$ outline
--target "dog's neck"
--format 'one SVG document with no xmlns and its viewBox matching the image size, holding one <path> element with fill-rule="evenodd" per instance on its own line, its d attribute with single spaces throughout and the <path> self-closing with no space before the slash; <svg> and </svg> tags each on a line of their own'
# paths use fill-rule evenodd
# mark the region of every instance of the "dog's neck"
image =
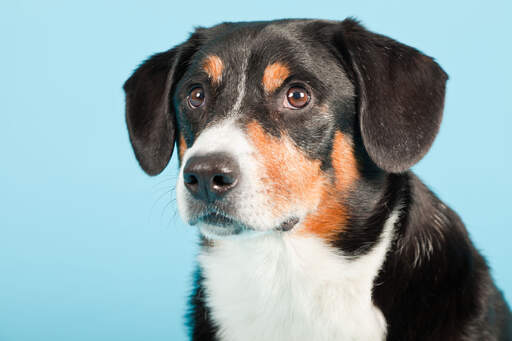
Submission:
<svg viewBox="0 0 512 341">
<path fill-rule="evenodd" d="M 314 237 L 299 236 L 292 233 L 276 233 L 245 239 L 215 241 L 213 246 L 204 248 L 199 257 L 204 283 L 207 305 L 218 328 L 218 334 L 221 340 L 330 340 L 335 339 L 384 340 L 386 333 L 386 322 L 381 312 L 372 302 L 372 290 L 374 281 L 383 263 L 391 243 L 398 214 L 396 210 L 386 220 L 379 242 L 366 254 L 357 258 L 345 256 L 324 241 Z"/>
</svg>

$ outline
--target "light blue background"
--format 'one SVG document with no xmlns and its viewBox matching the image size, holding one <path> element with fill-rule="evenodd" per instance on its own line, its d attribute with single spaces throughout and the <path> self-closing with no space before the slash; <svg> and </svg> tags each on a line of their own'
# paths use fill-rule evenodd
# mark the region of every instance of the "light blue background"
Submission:
<svg viewBox="0 0 512 341">
<path fill-rule="evenodd" d="M 173 189 L 177 171 L 175 159 L 162 175 L 151 179 L 139 169 L 130 147 L 124 121 L 122 84 L 136 66 L 149 55 L 182 42 L 196 25 L 208 26 L 226 20 L 236 21 L 290 17 L 312 17 L 338 19 L 354 14 L 370 28 L 418 48 L 435 57 L 450 75 L 444 119 L 440 134 L 428 156 L 415 168 L 424 181 L 463 217 L 477 246 L 487 256 L 498 284 L 512 301 L 512 268 L 510 264 L 512 165 L 510 154 L 512 54 L 511 2 L 450 1 L 332 1 L 257 1 L 248 2 L 189 1 L 183 2 L 24 1 L 2 2 L 0 8 L 0 340 L 184 340 L 183 314 L 190 286 L 197 241 L 195 230 L 182 224 L 176 212 Z"/>
</svg>

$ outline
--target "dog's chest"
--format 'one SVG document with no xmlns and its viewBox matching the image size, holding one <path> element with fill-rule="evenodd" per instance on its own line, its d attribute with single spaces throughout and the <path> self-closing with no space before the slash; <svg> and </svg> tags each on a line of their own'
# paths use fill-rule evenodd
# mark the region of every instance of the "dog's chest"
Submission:
<svg viewBox="0 0 512 341">
<path fill-rule="evenodd" d="M 251 340 L 384 340 L 386 332 L 386 322 L 380 310 L 374 306 L 371 300 L 372 283 L 384 259 L 387 246 L 379 245 L 369 254 L 359 259 L 347 260 L 317 239 L 274 234 L 249 239 L 216 241 L 215 246 L 200 255 L 199 260 L 203 273 L 207 304 L 211 311 L 213 319 L 219 327 L 218 338 L 224 341 Z"/>
</svg>

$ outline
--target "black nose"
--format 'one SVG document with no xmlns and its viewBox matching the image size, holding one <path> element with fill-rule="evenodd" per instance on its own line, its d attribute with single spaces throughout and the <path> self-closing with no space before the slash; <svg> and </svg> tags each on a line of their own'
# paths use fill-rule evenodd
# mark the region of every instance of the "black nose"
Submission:
<svg viewBox="0 0 512 341">
<path fill-rule="evenodd" d="M 207 202 L 212 202 L 221 198 L 238 184 L 240 173 L 238 165 L 236 161 L 228 155 L 223 153 L 212 153 L 203 155 L 191 157 L 187 162 L 184 168 L 184 182 L 186 187 L 195 198 Z"/>
</svg>

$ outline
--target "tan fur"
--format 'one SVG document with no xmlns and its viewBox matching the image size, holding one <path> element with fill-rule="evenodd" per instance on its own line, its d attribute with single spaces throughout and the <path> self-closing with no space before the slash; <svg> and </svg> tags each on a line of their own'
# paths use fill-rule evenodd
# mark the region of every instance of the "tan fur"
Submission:
<svg viewBox="0 0 512 341">
<path fill-rule="evenodd" d="M 264 169 L 264 174 L 261 179 L 266 189 L 266 193 L 274 208 L 273 212 L 276 216 L 286 214 L 291 208 L 293 202 L 300 202 L 310 207 L 315 206 L 318 201 L 321 194 L 321 189 L 323 181 L 319 160 L 310 160 L 294 146 L 293 142 L 284 134 L 279 138 L 268 135 L 258 123 L 253 122 L 247 125 L 248 136 L 255 146 L 258 152 L 259 159 Z"/>
<path fill-rule="evenodd" d="M 324 188 L 318 209 L 313 213 L 307 216 L 304 223 L 306 227 L 301 233 L 312 233 L 325 239 L 332 240 L 337 239 L 337 234 L 341 232 L 346 224 L 348 217 L 347 208 L 345 204 L 346 196 L 359 176 L 356 159 L 355 159 L 352 146 L 349 139 L 345 137 L 340 131 L 335 133 L 333 147 L 333 151 L 331 155 L 335 178 L 335 184 Z"/>
<path fill-rule="evenodd" d="M 264 169 L 261 180 L 265 186 L 266 194 L 273 206 L 273 214 L 277 216 L 286 216 L 297 204 L 313 212 L 306 216 L 303 222 L 303 229 L 297 232 L 304 235 L 313 234 L 325 239 L 332 240 L 342 231 L 348 218 L 347 209 L 344 204 L 344 197 L 358 177 L 357 165 L 350 142 L 338 131 L 335 136 L 332 155 L 335 179 L 333 185 L 328 176 L 320 168 L 321 160 L 312 160 L 296 147 L 287 135 L 283 133 L 280 138 L 269 136 L 257 122 L 251 122 L 247 127 L 248 136 L 257 149 L 259 159 Z"/>
<path fill-rule="evenodd" d="M 203 69 L 207 74 L 213 84 L 217 85 L 221 82 L 222 78 L 222 74 L 224 67 L 222 60 L 217 56 L 215 55 L 210 55 L 205 58 L 205 59 L 203 63 Z"/>
<path fill-rule="evenodd" d="M 178 153 L 178 154 L 180 162 L 182 159 L 183 161 L 183 156 L 187 148 L 186 142 L 182 134 L 179 135 Z"/>
<path fill-rule="evenodd" d="M 351 140 L 344 136 L 341 132 L 337 131 L 334 137 L 333 150 L 331 156 L 333 167 L 335 171 L 336 184 L 336 188 L 343 193 L 345 193 L 359 177 L 359 173 L 352 145 Z"/>
<path fill-rule="evenodd" d="M 279 62 L 277 62 L 267 66 L 264 71 L 263 77 L 262 81 L 263 87 L 266 93 L 269 94 L 273 92 L 282 85 L 282 84 L 290 74 L 290 71 L 287 66 Z"/>
</svg>

